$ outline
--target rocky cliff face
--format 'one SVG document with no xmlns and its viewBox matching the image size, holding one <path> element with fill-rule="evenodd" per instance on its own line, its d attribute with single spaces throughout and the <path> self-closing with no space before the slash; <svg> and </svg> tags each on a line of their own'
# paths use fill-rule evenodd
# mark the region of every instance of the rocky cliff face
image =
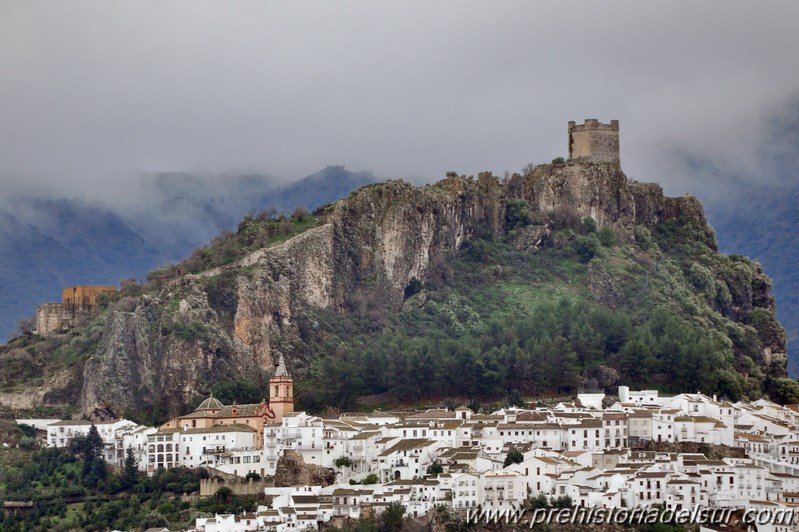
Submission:
<svg viewBox="0 0 799 532">
<path fill-rule="evenodd" d="M 306 486 L 319 486 L 326 487 L 336 482 L 336 475 L 335 470 L 317 465 L 313 464 L 306 464 L 302 455 L 295 451 L 286 450 L 280 457 L 277 462 L 276 471 L 274 478 L 274 486 L 279 487 Z"/>
<path fill-rule="evenodd" d="M 508 202 L 524 199 L 536 220 L 529 246 L 545 241 L 554 213 L 580 218 L 591 216 L 599 227 L 613 227 L 618 238 L 632 242 L 643 228 L 651 233 L 670 223 L 693 227 L 695 244 L 715 250 L 714 232 L 707 226 L 701 205 L 692 197 L 666 198 L 658 185 L 629 182 L 617 165 L 607 163 L 587 164 L 544 165 L 502 181 L 486 172 L 474 178 L 451 177 L 432 186 L 414 187 L 399 180 L 367 186 L 319 213 L 327 222 L 282 244 L 252 253 L 240 262 L 173 281 L 154 296 L 142 296 L 133 312 L 111 312 L 98 348 L 85 364 L 81 397 L 82 412 L 95 415 L 119 415 L 159 399 L 166 414 L 174 414 L 193 397 L 206 393 L 210 382 L 261 368 L 271 372 L 278 353 L 284 353 L 295 368 L 305 362 L 294 357 L 303 341 L 297 323 L 309 309 L 347 310 L 357 289 L 367 286 L 384 307 L 396 309 L 402 305 L 404 289 L 413 278 L 424 280 L 434 259 L 452 259 L 464 242 L 482 234 L 503 235 L 509 230 Z M 774 303 L 767 277 L 743 267 L 726 304 L 731 315 L 759 307 L 773 310 Z M 764 353 L 785 353 L 784 333 L 775 330 L 763 335 Z M 608 300 L 618 299 L 605 272 L 593 271 L 591 277 Z"/>
</svg>

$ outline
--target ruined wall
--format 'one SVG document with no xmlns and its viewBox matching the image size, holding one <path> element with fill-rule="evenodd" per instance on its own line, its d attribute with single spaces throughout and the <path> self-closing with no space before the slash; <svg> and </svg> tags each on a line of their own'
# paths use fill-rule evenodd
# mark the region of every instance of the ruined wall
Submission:
<svg viewBox="0 0 799 532">
<path fill-rule="evenodd" d="M 209 497 L 215 495 L 218 490 L 224 487 L 231 489 L 232 493 L 239 496 L 254 496 L 260 499 L 264 498 L 264 489 L 273 485 L 271 480 L 261 480 L 247 479 L 224 473 L 214 468 L 209 468 L 213 477 L 208 479 L 200 479 L 200 497 Z"/>
<path fill-rule="evenodd" d="M 568 124 L 569 150 L 569 159 L 578 160 L 585 162 L 619 162 L 620 158 L 619 151 L 619 124 L 617 120 L 613 120 L 608 124 L 603 124 L 595 119 L 586 119 L 584 125 L 577 125 L 572 120 Z"/>
<path fill-rule="evenodd" d="M 89 317 L 94 309 L 94 306 L 88 306 L 69 304 L 48 303 L 39 305 L 36 312 L 36 330 L 38 334 L 50 334 L 65 331 L 75 326 L 78 321 L 85 317 Z"/>
<path fill-rule="evenodd" d="M 38 334 L 49 334 L 66 331 L 74 327 L 81 319 L 90 317 L 99 304 L 101 295 L 116 293 L 116 287 L 107 285 L 80 285 L 62 288 L 62 303 L 49 303 L 38 305 L 36 312 L 36 330 Z"/>
</svg>

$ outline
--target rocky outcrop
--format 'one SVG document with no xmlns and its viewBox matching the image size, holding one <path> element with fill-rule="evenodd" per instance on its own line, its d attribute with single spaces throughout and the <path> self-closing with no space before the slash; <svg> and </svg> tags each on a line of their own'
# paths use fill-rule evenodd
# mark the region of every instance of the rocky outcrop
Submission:
<svg viewBox="0 0 799 532">
<path fill-rule="evenodd" d="M 286 450 L 277 462 L 274 483 L 274 487 L 309 486 L 320 486 L 324 487 L 333 484 L 336 478 L 335 470 L 317 465 L 305 463 L 302 455 L 294 451 Z"/>
<path fill-rule="evenodd" d="M 0 392 L 0 405 L 15 411 L 24 410 L 30 410 L 43 405 L 62 404 L 67 402 L 62 400 L 63 391 L 70 389 L 75 377 L 73 372 L 69 370 L 63 370 L 53 375 L 46 381 L 40 385 L 26 387 L 22 390 L 14 392 Z"/>
</svg>

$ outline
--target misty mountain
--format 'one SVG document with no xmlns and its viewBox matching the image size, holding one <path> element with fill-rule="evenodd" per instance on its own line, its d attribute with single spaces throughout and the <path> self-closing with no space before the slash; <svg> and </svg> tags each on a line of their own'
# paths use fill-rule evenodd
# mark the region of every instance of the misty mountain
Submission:
<svg viewBox="0 0 799 532">
<path fill-rule="evenodd" d="M 49 199 L 7 198 L 0 210 L 0 288 L 6 296 L 0 302 L 0 337 L 4 338 L 14 330 L 19 319 L 32 316 L 38 303 L 59 301 L 62 286 L 78 284 L 116 284 L 123 278 L 143 279 L 148 271 L 164 263 L 179 260 L 223 230 L 234 229 L 246 211 L 256 212 L 271 207 L 288 212 L 299 206 L 310 210 L 345 196 L 353 190 L 376 179 L 370 172 L 351 172 L 340 166 L 331 166 L 293 183 L 286 183 L 270 176 L 253 175 L 221 176 L 180 173 L 162 173 L 144 178 L 139 201 L 122 208 L 74 199 Z"/>
<path fill-rule="evenodd" d="M 12 331 L 20 318 L 32 316 L 38 303 L 60 300 L 60 291 L 63 286 L 74 284 L 116 284 L 121 278 L 136 276 L 164 258 L 159 250 L 148 245 L 144 238 L 117 214 L 104 207 L 77 200 L 21 200 L 13 207 L 15 212 L 0 212 L 0 285 L 5 295 L 0 302 L 0 330 L 4 335 Z"/>
</svg>

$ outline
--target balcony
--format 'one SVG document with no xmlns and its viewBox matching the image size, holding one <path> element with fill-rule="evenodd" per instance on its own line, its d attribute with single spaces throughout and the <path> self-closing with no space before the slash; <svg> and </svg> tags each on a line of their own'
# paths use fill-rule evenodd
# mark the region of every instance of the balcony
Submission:
<svg viewBox="0 0 799 532">
<path fill-rule="evenodd" d="M 226 447 L 224 446 L 217 446 L 215 447 L 209 447 L 203 448 L 202 454 L 205 455 L 211 455 L 226 454 Z"/>
</svg>

